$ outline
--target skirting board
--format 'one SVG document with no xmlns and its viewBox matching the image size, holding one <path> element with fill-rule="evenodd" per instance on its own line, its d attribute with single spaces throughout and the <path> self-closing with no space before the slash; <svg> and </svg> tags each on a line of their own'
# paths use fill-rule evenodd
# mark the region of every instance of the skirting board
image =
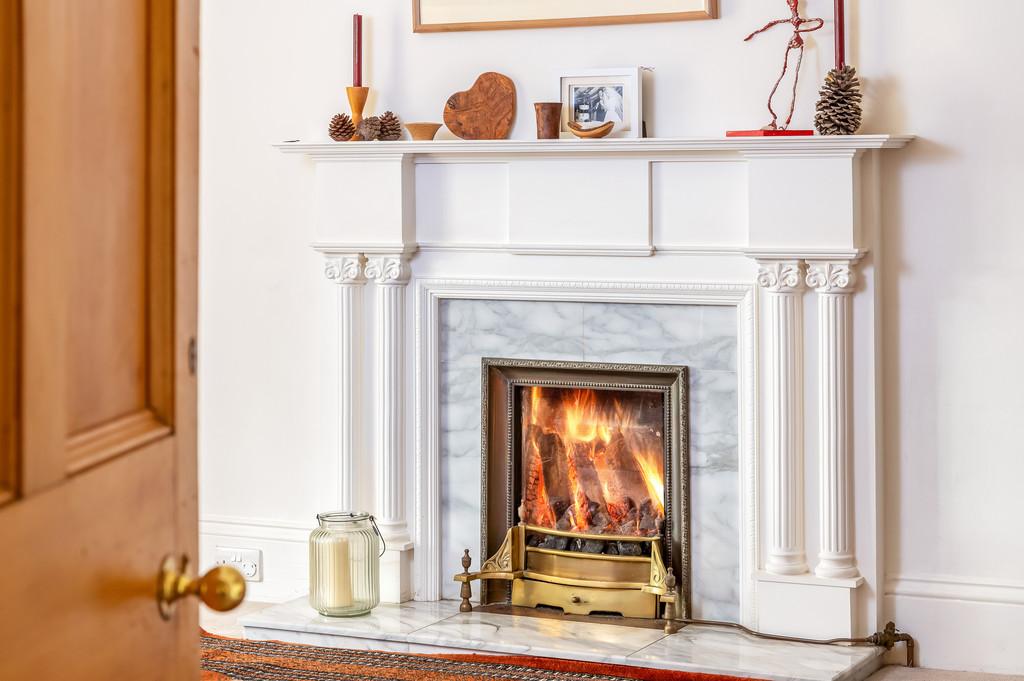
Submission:
<svg viewBox="0 0 1024 681">
<path fill-rule="evenodd" d="M 923 667 L 989 673 L 1024 674 L 1024 654 L 1019 636 L 1024 629 L 1024 604 L 954 600 L 946 597 L 912 596 L 885 594 L 884 611 L 887 619 L 896 622 L 900 628 L 914 636 L 917 647 L 917 665 Z M 903 650 L 896 649 L 887 656 L 887 663 L 902 664 Z"/>
<path fill-rule="evenodd" d="M 217 546 L 257 549 L 262 550 L 264 575 L 261 581 L 247 583 L 247 600 L 273 603 L 284 602 L 308 594 L 308 536 L 313 527 L 291 522 L 219 516 L 207 516 L 200 520 L 199 535 L 199 571 L 203 572 L 213 566 Z"/>
</svg>

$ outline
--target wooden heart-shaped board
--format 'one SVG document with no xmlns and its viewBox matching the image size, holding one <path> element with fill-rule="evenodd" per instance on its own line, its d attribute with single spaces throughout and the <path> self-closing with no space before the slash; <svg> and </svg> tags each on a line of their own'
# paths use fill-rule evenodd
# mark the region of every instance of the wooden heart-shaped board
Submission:
<svg viewBox="0 0 1024 681">
<path fill-rule="evenodd" d="M 513 81 L 505 75 L 494 72 L 488 72 L 480 75 L 470 89 L 453 94 L 447 101 L 443 115 L 444 123 L 455 136 L 469 140 L 486 140 L 507 139 L 515 117 L 516 101 L 516 91 Z"/>
</svg>

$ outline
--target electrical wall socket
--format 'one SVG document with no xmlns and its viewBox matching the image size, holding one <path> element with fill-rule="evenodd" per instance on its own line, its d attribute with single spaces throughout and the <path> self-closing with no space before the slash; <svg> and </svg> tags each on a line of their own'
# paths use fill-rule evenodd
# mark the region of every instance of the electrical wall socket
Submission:
<svg viewBox="0 0 1024 681">
<path fill-rule="evenodd" d="M 236 568 L 244 577 L 246 581 L 257 582 L 262 581 L 263 577 L 262 564 L 262 551 L 258 549 L 249 549 L 217 546 L 215 554 L 215 565 L 227 565 Z"/>
</svg>

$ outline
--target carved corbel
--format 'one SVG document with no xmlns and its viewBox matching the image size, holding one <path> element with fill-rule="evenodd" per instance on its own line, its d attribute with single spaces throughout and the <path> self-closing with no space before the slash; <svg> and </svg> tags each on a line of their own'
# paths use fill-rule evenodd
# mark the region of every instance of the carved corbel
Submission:
<svg viewBox="0 0 1024 681">
<path fill-rule="evenodd" d="M 759 286 L 771 292 L 782 293 L 790 293 L 798 291 L 802 288 L 802 263 L 798 260 L 772 260 L 762 261 L 758 260 L 759 267 L 756 281 Z"/>
<path fill-rule="evenodd" d="M 362 254 L 346 254 L 342 255 L 328 255 L 325 260 L 324 273 L 328 280 L 337 284 L 363 284 L 367 281 L 364 272 L 364 265 L 366 260 Z"/>
<path fill-rule="evenodd" d="M 407 257 L 403 255 L 370 256 L 366 262 L 365 275 L 379 285 L 403 285 L 409 281 L 410 273 Z"/>
<path fill-rule="evenodd" d="M 856 282 L 856 277 L 851 261 L 809 261 L 806 279 L 807 286 L 815 290 L 819 293 L 847 293 L 852 291 Z"/>
</svg>

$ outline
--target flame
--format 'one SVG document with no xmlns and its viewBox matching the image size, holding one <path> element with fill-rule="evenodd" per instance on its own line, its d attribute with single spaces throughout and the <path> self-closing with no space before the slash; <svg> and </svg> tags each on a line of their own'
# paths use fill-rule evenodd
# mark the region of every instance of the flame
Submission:
<svg viewBox="0 0 1024 681">
<path fill-rule="evenodd" d="M 662 517 L 664 517 L 664 479 L 662 473 L 650 459 L 648 454 L 635 453 L 634 457 L 639 467 L 645 483 L 649 491 L 651 500 L 655 503 Z"/>
<path fill-rule="evenodd" d="M 638 534 L 652 531 L 650 524 L 641 525 L 642 519 L 659 527 L 664 518 L 664 445 L 657 409 L 642 415 L 642 406 L 650 395 L 620 391 L 585 389 L 547 388 L 531 386 L 523 403 L 523 426 L 527 476 L 524 499 L 531 523 L 546 527 L 621 534 L 631 513 L 635 516 L 635 527 L 628 531 Z M 549 451 L 542 453 L 540 435 Z M 648 517 L 652 506 L 658 517 Z M 555 476 L 545 481 L 545 474 Z"/>
</svg>

